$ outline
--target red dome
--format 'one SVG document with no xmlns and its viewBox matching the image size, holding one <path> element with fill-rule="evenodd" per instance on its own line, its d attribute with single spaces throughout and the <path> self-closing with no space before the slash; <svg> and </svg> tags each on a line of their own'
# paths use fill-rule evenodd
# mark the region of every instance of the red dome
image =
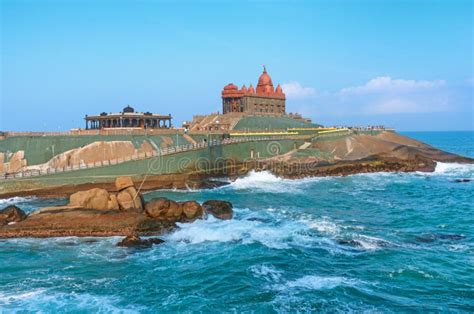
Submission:
<svg viewBox="0 0 474 314">
<path fill-rule="evenodd" d="M 238 90 L 238 87 L 232 83 L 230 83 L 224 87 L 224 90 Z"/>
<path fill-rule="evenodd" d="M 272 94 L 274 91 L 273 83 L 272 82 L 271 77 L 267 74 L 265 66 L 263 72 L 259 78 L 258 84 L 256 89 L 256 93 L 259 94 Z"/>
<path fill-rule="evenodd" d="M 266 70 L 265 66 L 263 72 L 259 78 L 258 83 L 258 85 L 273 85 L 271 78 L 267 73 Z"/>
</svg>

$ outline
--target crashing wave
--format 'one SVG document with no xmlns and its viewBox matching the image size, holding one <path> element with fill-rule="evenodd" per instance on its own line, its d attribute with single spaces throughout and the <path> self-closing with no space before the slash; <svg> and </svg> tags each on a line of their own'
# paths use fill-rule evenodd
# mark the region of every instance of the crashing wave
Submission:
<svg viewBox="0 0 474 314">
<path fill-rule="evenodd" d="M 473 164 L 469 164 L 449 163 L 437 162 L 436 167 L 434 172 L 435 174 L 452 175 L 473 175 L 474 173 L 474 166 Z"/>
<path fill-rule="evenodd" d="M 234 189 L 255 189 L 253 188 L 261 189 L 265 189 L 270 188 L 276 184 L 280 183 L 284 180 L 280 178 L 268 171 L 263 171 L 257 172 L 252 169 L 246 176 L 241 178 L 237 178 L 231 185 Z"/>
<path fill-rule="evenodd" d="M 19 203 L 30 201 L 35 198 L 31 197 L 11 197 L 13 198 L 0 199 L 0 206 L 4 206 L 13 205 Z"/>
</svg>

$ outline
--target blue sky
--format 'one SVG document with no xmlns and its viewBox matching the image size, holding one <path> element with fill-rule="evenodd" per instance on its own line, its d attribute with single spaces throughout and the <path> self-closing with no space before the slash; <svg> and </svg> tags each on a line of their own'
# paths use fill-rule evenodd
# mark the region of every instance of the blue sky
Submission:
<svg viewBox="0 0 474 314">
<path fill-rule="evenodd" d="M 474 130 L 474 112 L 473 105 L 474 71 L 473 50 L 474 16 L 473 1 L 132 1 L 110 0 L 88 1 L 1 0 L 1 105 L 0 130 L 65 130 L 75 127 L 84 127 L 84 114 L 119 111 L 129 103 L 138 110 L 174 115 L 175 126 L 193 115 L 221 111 L 220 91 L 226 83 L 255 85 L 264 63 L 275 84 L 282 83 L 287 96 L 287 111 L 297 111 L 324 125 L 353 125 L 384 124 L 402 130 Z"/>
</svg>

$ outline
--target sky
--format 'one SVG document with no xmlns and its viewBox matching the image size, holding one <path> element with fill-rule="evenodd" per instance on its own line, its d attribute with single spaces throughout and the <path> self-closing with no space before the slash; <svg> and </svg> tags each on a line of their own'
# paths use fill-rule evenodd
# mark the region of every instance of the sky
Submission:
<svg viewBox="0 0 474 314">
<path fill-rule="evenodd" d="M 76 0 L 1 0 L 1 52 L 0 131 L 56 131 L 85 126 L 84 115 L 104 112 L 117 112 L 130 103 L 137 111 L 172 114 L 174 125 L 179 126 L 194 115 L 222 111 L 220 92 L 227 83 L 256 85 L 264 64 L 275 85 L 281 83 L 287 96 L 287 112 L 298 112 L 323 125 L 385 125 L 401 131 L 474 130 L 474 58 L 473 54 L 474 10 L 472 1 L 328 1 L 300 1 L 296 0 L 252 1 Z"/>
</svg>

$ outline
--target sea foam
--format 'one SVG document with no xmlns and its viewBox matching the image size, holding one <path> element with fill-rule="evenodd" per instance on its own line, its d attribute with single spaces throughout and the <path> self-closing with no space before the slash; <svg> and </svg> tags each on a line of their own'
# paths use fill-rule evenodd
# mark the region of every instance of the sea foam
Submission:
<svg viewBox="0 0 474 314">
<path fill-rule="evenodd" d="M 268 171 L 257 171 L 251 170 L 246 176 L 238 178 L 228 186 L 224 186 L 223 188 L 230 188 L 236 190 L 244 190 L 252 192 L 277 193 L 286 193 L 290 192 L 294 194 L 302 193 L 304 189 L 308 184 L 325 180 L 330 180 L 330 177 L 311 177 L 299 179 L 287 179 L 278 177 Z"/>
<path fill-rule="evenodd" d="M 314 290 L 333 289 L 339 286 L 354 286 L 358 283 L 356 280 L 343 277 L 325 277 L 314 275 L 307 275 L 292 281 L 289 281 L 284 284 L 275 286 L 276 290 L 299 289 Z"/>
<path fill-rule="evenodd" d="M 473 175 L 474 173 L 474 166 L 473 164 L 469 164 L 449 163 L 437 162 L 436 167 L 434 172 L 435 174 L 450 175 Z"/>
<path fill-rule="evenodd" d="M 258 221 L 250 221 L 243 219 L 219 220 L 212 217 L 205 220 L 198 220 L 191 224 L 177 224 L 181 228 L 165 237 L 169 241 L 184 242 L 194 244 L 206 242 L 223 242 L 242 241 L 243 244 L 258 242 L 270 248 L 279 249 L 284 249 L 289 247 L 288 243 L 298 228 L 293 227 L 291 222 L 278 227 L 264 224 Z"/>
<path fill-rule="evenodd" d="M 11 197 L 13 198 L 0 199 L 0 206 L 4 206 L 13 205 L 19 203 L 30 201 L 34 199 L 33 197 L 26 198 L 24 197 Z"/>
<path fill-rule="evenodd" d="M 246 176 L 241 178 L 237 178 L 234 182 L 231 183 L 232 188 L 237 189 L 260 189 L 264 190 L 279 191 L 278 186 L 274 185 L 277 184 L 282 183 L 283 179 L 279 178 L 271 173 L 267 171 L 255 172 L 257 171 L 252 170 Z"/>
</svg>

